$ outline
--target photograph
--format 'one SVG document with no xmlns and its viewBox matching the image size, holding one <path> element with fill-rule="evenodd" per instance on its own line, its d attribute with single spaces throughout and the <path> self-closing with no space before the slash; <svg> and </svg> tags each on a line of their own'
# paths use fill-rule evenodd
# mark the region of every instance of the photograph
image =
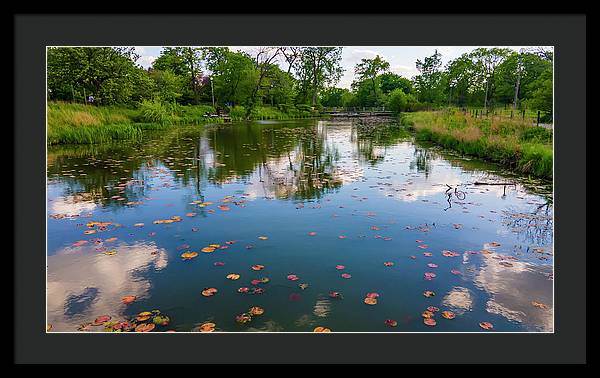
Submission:
<svg viewBox="0 0 600 378">
<path fill-rule="evenodd" d="M 211 333 L 513 333 L 555 334 L 554 187 L 555 107 L 555 45 L 445 44 L 293 44 L 287 46 L 218 44 L 135 45 L 51 44 L 45 45 L 45 112 L 45 233 L 32 236 L 45 241 L 45 334 L 156 333 Z"/>
</svg>

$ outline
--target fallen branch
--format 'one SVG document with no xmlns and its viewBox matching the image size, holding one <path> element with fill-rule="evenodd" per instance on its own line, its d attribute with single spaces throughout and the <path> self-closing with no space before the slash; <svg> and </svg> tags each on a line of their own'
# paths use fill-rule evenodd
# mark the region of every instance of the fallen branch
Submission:
<svg viewBox="0 0 600 378">
<path fill-rule="evenodd" d="M 475 185 L 516 185 L 516 183 L 492 183 L 480 182 L 476 182 L 472 184 Z"/>
</svg>

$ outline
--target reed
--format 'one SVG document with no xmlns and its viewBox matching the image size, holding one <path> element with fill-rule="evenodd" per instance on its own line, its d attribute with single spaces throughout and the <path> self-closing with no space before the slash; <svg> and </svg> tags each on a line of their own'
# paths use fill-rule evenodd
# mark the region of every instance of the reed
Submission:
<svg viewBox="0 0 600 378">
<path fill-rule="evenodd" d="M 450 112 L 441 111 L 439 112 L 427 112 L 405 113 L 401 115 L 401 124 L 415 132 L 416 139 L 430 141 L 447 148 L 455 150 L 463 154 L 474 156 L 503 164 L 521 173 L 543 178 L 551 179 L 553 174 L 553 164 L 552 131 L 518 120 L 503 119 L 499 118 L 477 119 L 459 111 Z"/>
</svg>

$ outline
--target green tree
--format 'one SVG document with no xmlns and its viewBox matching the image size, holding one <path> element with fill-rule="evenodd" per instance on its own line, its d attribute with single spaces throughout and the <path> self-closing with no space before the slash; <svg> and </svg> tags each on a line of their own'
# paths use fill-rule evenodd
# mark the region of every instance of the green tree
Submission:
<svg viewBox="0 0 600 378">
<path fill-rule="evenodd" d="M 133 47 L 62 47 L 56 48 L 52 47 L 47 49 L 47 82 L 50 95 L 50 99 L 61 100 L 83 100 L 84 94 L 93 96 L 97 104 L 131 103 L 137 85 L 149 82 L 143 78 L 144 70 L 135 64 L 139 57 Z"/>
<path fill-rule="evenodd" d="M 440 70 L 442 64 L 441 59 L 441 55 L 436 49 L 434 53 L 431 57 L 425 57 L 423 61 L 419 60 L 416 61 L 416 67 L 420 74 L 414 77 L 413 80 L 415 86 L 418 94 L 418 100 L 422 102 L 432 103 L 436 103 L 440 101 L 443 95 L 443 91 L 441 83 L 442 74 Z"/>
<path fill-rule="evenodd" d="M 344 69 L 341 67 L 342 47 L 304 47 L 299 51 L 300 57 L 296 62 L 295 67 L 296 74 L 300 82 L 300 93 L 306 100 L 310 95 L 311 105 L 316 106 L 319 92 L 328 86 L 335 85 L 340 79 Z"/>
<path fill-rule="evenodd" d="M 154 68 L 149 74 L 154 83 L 157 96 L 163 101 L 171 103 L 176 101 L 182 97 L 185 87 L 184 78 L 176 74 L 169 70 L 163 71 Z"/>
<path fill-rule="evenodd" d="M 378 92 L 380 91 L 379 86 L 378 76 L 380 73 L 384 73 L 389 70 L 389 63 L 378 55 L 372 59 L 367 59 L 363 58 L 355 67 L 355 74 L 360 82 L 369 81 L 374 100 L 374 104 L 378 106 Z"/>
<path fill-rule="evenodd" d="M 257 72 L 255 68 L 254 61 L 246 52 L 232 52 L 228 48 L 218 47 L 211 47 L 204 49 L 203 54 L 207 67 L 211 72 L 211 79 L 213 84 L 216 102 L 222 105 L 229 103 L 233 105 L 245 104 L 250 96 L 253 89 L 257 76 Z"/>
<path fill-rule="evenodd" d="M 494 82 L 496 71 L 500 64 L 508 57 L 511 52 L 511 50 L 504 48 L 479 48 L 474 50 L 471 54 L 472 59 L 479 71 L 479 76 L 482 81 L 485 88 L 484 104 L 484 108 L 487 109 L 489 102 L 493 99 L 495 87 Z"/>
<path fill-rule="evenodd" d="M 478 73 L 475 64 L 467 52 L 458 58 L 450 62 L 446 66 L 445 71 L 449 102 L 462 106 L 472 103 L 475 100 L 478 89 L 478 84 L 477 77 Z"/>
<path fill-rule="evenodd" d="M 195 47 L 164 47 L 159 57 L 153 63 L 153 68 L 162 71 L 169 71 L 185 79 L 187 91 L 184 92 L 182 97 L 187 101 L 195 104 L 199 103 L 200 96 L 200 92 L 202 88 L 202 73 L 201 66 L 203 49 Z"/>
<path fill-rule="evenodd" d="M 406 94 L 413 93 L 413 84 L 411 80 L 394 73 L 388 72 L 379 75 L 380 86 L 382 93 L 387 94 L 394 90 L 398 88 L 402 89 Z"/>
</svg>

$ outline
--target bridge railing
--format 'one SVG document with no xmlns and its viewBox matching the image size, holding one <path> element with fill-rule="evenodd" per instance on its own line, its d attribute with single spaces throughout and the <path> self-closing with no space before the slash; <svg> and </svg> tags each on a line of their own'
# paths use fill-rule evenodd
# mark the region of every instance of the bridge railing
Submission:
<svg viewBox="0 0 600 378">
<path fill-rule="evenodd" d="M 323 112 L 332 112 L 349 113 L 372 112 L 385 112 L 390 110 L 386 110 L 385 106 L 380 106 L 382 107 L 323 107 Z"/>
</svg>

